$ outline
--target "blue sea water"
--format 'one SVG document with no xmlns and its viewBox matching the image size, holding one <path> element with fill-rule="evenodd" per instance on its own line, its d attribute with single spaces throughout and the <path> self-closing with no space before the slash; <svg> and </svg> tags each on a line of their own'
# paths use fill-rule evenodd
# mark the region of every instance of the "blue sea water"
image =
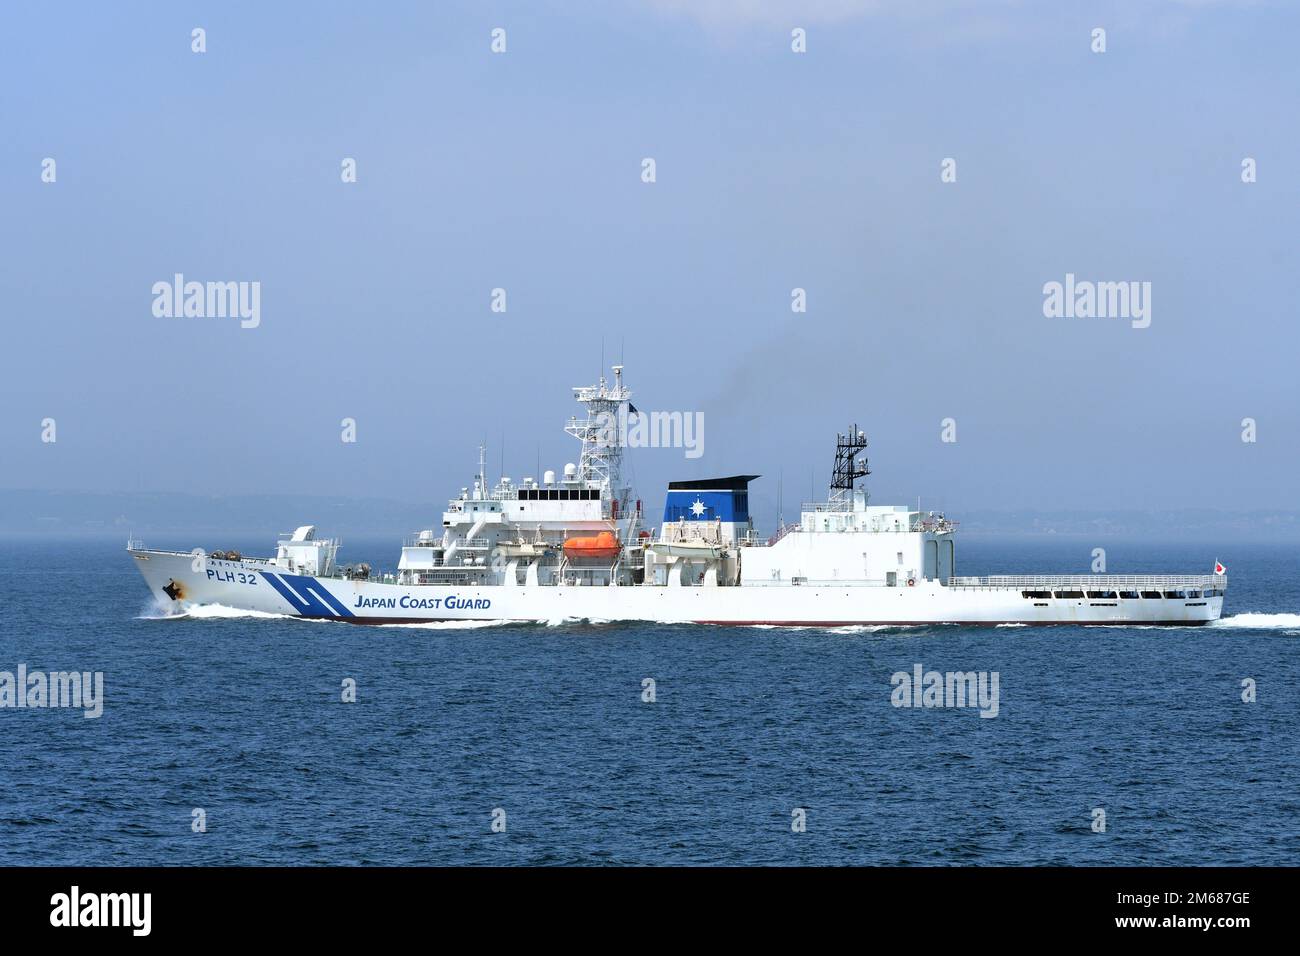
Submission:
<svg viewBox="0 0 1300 956">
<path fill-rule="evenodd" d="M 374 627 L 206 612 L 198 617 L 160 618 L 121 541 L 55 541 L 0 540 L 0 669 L 103 671 L 104 715 L 88 720 L 77 710 L 0 709 L 0 864 L 1290 864 L 1300 856 L 1300 558 L 1291 546 L 1108 542 L 1109 572 L 1208 571 L 1216 556 L 1230 567 L 1225 620 L 1205 628 L 935 627 L 830 630 L 563 623 L 550 625 Z M 890 675 L 919 663 L 927 669 L 998 671 L 1001 708 L 992 720 L 970 710 L 892 707 Z M 961 573 L 1086 572 L 1094 541 L 1019 539 L 960 544 Z M 395 542 L 349 544 L 347 558 L 392 567 Z M 356 679 L 358 702 L 341 703 L 341 682 Z M 1242 702 L 1242 679 L 1256 680 L 1258 700 Z M 265 541 L 217 542 L 262 554 Z M 1092 832 L 1094 807 L 1106 810 L 1106 832 Z M 806 810 L 806 832 L 792 832 L 793 809 Z M 207 832 L 192 832 L 193 809 L 205 810 Z M 646 677 L 656 680 L 657 701 L 640 699 Z M 490 829 L 496 808 L 505 810 L 506 833 Z M 188 548 L 197 542 L 149 540 L 149 546 Z"/>
</svg>

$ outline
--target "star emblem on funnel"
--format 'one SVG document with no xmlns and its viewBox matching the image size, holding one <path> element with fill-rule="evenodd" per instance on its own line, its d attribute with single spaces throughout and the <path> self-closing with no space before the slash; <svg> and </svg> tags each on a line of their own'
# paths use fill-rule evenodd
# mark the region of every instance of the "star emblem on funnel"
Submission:
<svg viewBox="0 0 1300 956">
<path fill-rule="evenodd" d="M 702 517 L 706 511 L 706 507 L 698 497 L 690 507 L 690 509 L 694 517 Z"/>
</svg>

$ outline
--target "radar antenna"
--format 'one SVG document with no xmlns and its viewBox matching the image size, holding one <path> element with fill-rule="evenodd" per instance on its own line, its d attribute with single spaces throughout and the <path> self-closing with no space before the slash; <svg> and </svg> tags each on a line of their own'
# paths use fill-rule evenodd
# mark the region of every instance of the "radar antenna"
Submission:
<svg viewBox="0 0 1300 956">
<path fill-rule="evenodd" d="M 847 435 L 837 433 L 836 456 L 830 487 L 829 501 L 833 504 L 850 505 L 856 480 L 870 474 L 866 457 L 858 457 L 866 448 L 868 443 L 864 432 L 859 430 L 855 424 Z"/>
</svg>

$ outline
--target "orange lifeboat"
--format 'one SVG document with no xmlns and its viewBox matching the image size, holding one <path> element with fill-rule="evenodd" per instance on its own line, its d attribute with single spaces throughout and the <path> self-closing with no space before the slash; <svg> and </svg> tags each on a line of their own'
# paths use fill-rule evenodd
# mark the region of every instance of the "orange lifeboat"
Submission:
<svg viewBox="0 0 1300 956">
<path fill-rule="evenodd" d="M 605 531 L 592 536 L 573 537 L 566 539 L 563 547 L 566 557 L 570 559 L 612 559 L 618 555 L 621 548 L 613 533 Z"/>
</svg>

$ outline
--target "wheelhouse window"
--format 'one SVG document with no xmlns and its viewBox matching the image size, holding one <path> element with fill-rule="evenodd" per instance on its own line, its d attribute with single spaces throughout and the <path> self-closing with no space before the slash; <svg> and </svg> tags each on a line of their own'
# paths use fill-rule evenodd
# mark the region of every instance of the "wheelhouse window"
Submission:
<svg viewBox="0 0 1300 956">
<path fill-rule="evenodd" d="M 521 489 L 517 492 L 518 500 L 533 501 L 539 501 L 600 500 L 600 489 Z"/>
</svg>

